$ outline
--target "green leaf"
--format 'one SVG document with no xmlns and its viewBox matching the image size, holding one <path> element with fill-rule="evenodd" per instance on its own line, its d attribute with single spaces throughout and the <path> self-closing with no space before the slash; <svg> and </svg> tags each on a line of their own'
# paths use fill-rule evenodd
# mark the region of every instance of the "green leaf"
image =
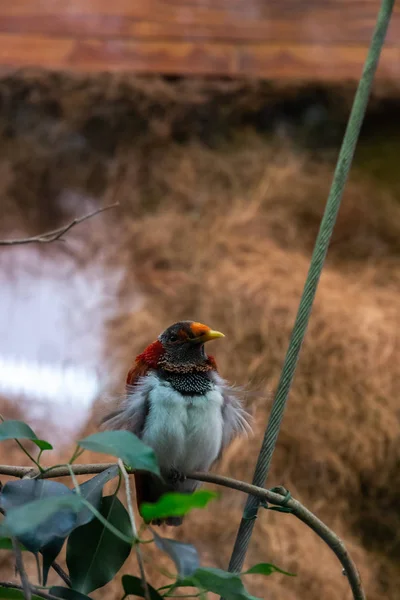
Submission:
<svg viewBox="0 0 400 600">
<path fill-rule="evenodd" d="M 3 537 L 1 538 L 0 539 L 0 549 L 5 550 L 13 550 L 13 546 L 11 538 Z M 21 543 L 20 546 L 21 551 L 27 551 L 27 550 Z"/>
<path fill-rule="evenodd" d="M 14 420 L 10 420 L 0 423 L 0 441 L 12 439 L 28 439 L 32 441 L 42 450 L 49 450 L 53 449 L 52 445 L 46 441 L 39 439 L 33 431 L 27 424 L 22 421 Z"/>
<path fill-rule="evenodd" d="M 60 586 L 52 586 L 49 591 L 50 594 L 62 599 L 69 600 L 90 600 L 89 596 L 85 595 L 73 589 Z"/>
<path fill-rule="evenodd" d="M 196 548 L 192 545 L 179 542 L 172 539 L 164 538 L 153 532 L 154 540 L 157 547 L 164 552 L 167 553 L 174 562 L 177 568 L 179 576 L 184 578 L 193 574 L 200 566 L 198 554 Z"/>
<path fill-rule="evenodd" d="M 196 587 L 205 591 L 212 592 L 221 596 L 227 600 L 260 600 L 247 592 L 238 574 L 228 572 L 214 568 L 200 568 L 190 577 L 178 581 L 174 587 Z"/>
<path fill-rule="evenodd" d="M 98 510 L 100 507 L 102 498 L 103 488 L 106 483 L 118 475 L 118 465 L 113 465 L 113 466 L 80 485 L 80 490 L 81 496 L 87 500 L 93 506 Z M 84 525 L 91 521 L 94 517 L 93 513 L 89 508 L 85 507 L 78 513 L 76 527 Z"/>
<path fill-rule="evenodd" d="M 125 595 L 131 595 L 140 597 L 145 598 L 145 594 L 142 583 L 141 579 L 135 576 L 127 575 L 122 576 L 122 583 Z M 159 600 L 163 598 L 149 583 L 148 585 L 150 600 Z"/>
<path fill-rule="evenodd" d="M 50 516 L 46 513 L 44 521 L 35 527 L 31 522 L 30 530 L 18 535 L 19 541 L 32 552 L 41 552 L 43 556 L 43 584 L 46 585 L 48 572 L 53 562 L 60 552 L 66 537 L 75 526 L 78 518 L 75 511 L 63 509 Z M 0 506 L 6 511 L 7 519 L 12 518 L 13 511 L 20 508 L 28 507 L 31 502 L 38 501 L 42 503 L 44 499 L 65 497 L 74 498 L 73 492 L 64 485 L 58 482 L 29 479 L 8 482 L 4 487 L 0 496 Z"/>
<path fill-rule="evenodd" d="M 255 565 L 246 571 L 242 573 L 242 575 L 253 574 L 259 574 L 267 576 L 271 575 L 272 573 L 276 572 L 293 577 L 297 575 L 283 570 L 279 568 L 272 564 L 266 563 L 260 563 Z"/>
<path fill-rule="evenodd" d="M 140 509 L 141 515 L 145 521 L 172 516 L 182 516 L 186 514 L 194 508 L 204 508 L 210 501 L 218 496 L 216 493 L 204 490 L 200 490 L 189 494 L 174 492 L 164 493 L 156 503 L 143 503 Z"/>
<path fill-rule="evenodd" d="M 96 452 L 108 454 L 121 458 L 126 465 L 133 469 L 151 472 L 159 476 L 160 474 L 159 468 L 155 454 L 153 450 L 132 433 L 126 430 L 119 431 L 106 431 L 93 434 L 84 439 L 77 442 L 82 448 Z"/>
<path fill-rule="evenodd" d="M 23 600 L 25 599 L 25 595 L 23 591 L 15 588 L 9 588 L 1 587 L 0 585 L 0 599 L 15 600 Z M 41 600 L 43 599 L 38 596 L 32 593 L 31 599 L 34 600 Z"/>
<path fill-rule="evenodd" d="M 5 550 L 13 550 L 12 540 L 11 539 L 6 537 L 2 537 L 1 539 L 0 537 L 0 549 Z"/>
<path fill-rule="evenodd" d="M 87 524 L 75 529 L 69 537 L 67 547 L 67 563 L 73 588 L 83 593 L 89 593 L 96 589 L 105 585 L 111 580 L 123 565 L 130 553 L 132 545 L 117 537 L 102 524 L 99 520 L 95 519 Z M 132 531 L 128 514 L 125 508 L 115 495 L 103 497 L 100 509 L 101 514 L 113 525 L 128 537 L 132 537 Z"/>
<path fill-rule="evenodd" d="M 53 446 L 48 442 L 44 440 L 40 439 L 32 439 L 33 442 L 39 449 L 43 451 L 48 450 L 52 450 L 53 448 Z"/>
<path fill-rule="evenodd" d="M 57 533 L 58 538 L 67 535 L 75 527 L 76 515 L 82 506 L 81 500 L 78 496 L 71 494 L 71 496 L 64 496 L 47 498 L 33 501 L 21 506 L 8 510 L 5 518 L 0 526 L 0 536 L 14 536 L 20 538 L 28 533 L 32 533 L 32 543 L 36 542 L 37 533 L 35 529 L 46 522 L 49 518 L 57 515 L 54 521 L 54 530 L 47 531 L 47 525 L 44 526 L 40 532 L 40 546 L 42 546 L 44 539 L 52 538 Z M 28 544 L 24 536 L 24 545 L 28 548 Z"/>
</svg>

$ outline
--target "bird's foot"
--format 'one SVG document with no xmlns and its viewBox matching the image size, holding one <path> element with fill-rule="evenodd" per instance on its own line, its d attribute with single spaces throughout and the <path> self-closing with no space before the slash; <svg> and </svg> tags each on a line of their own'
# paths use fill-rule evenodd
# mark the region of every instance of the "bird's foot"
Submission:
<svg viewBox="0 0 400 600">
<path fill-rule="evenodd" d="M 172 484 L 181 483 L 185 481 L 186 477 L 185 475 L 176 469 L 172 468 L 169 472 L 168 475 L 168 479 Z"/>
</svg>

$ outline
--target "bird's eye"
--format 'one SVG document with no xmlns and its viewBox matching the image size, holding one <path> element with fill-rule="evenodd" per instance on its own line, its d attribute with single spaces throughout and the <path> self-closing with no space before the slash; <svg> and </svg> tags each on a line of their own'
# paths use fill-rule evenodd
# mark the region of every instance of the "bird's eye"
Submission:
<svg viewBox="0 0 400 600">
<path fill-rule="evenodd" d="M 169 339 L 170 342 L 175 342 L 179 340 L 177 339 L 179 339 L 177 334 L 170 334 Z"/>
</svg>

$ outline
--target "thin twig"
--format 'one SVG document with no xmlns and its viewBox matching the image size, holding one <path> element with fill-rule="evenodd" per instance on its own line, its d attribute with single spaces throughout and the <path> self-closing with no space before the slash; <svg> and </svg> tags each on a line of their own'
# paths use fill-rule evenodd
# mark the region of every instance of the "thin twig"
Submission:
<svg viewBox="0 0 400 600">
<path fill-rule="evenodd" d="M 133 534 L 136 540 L 138 539 L 138 535 L 132 503 L 131 491 L 130 486 L 129 480 L 129 476 L 125 467 L 122 460 L 119 457 L 118 462 L 120 470 L 124 479 L 125 484 L 126 496 L 128 508 L 128 512 L 131 524 Z M 135 550 L 144 593 L 146 600 L 150 600 L 150 592 L 147 581 L 144 566 L 143 558 L 139 544 L 135 542 Z"/>
<path fill-rule="evenodd" d="M 30 589 L 35 595 L 45 599 L 46 600 L 59 600 L 61 599 L 44 591 L 34 586 L 30 586 Z M 23 590 L 22 586 L 15 583 L 9 582 L 0 581 L 0 589 L 2 588 Z"/>
<path fill-rule="evenodd" d="M 71 464 L 66 464 L 66 465 L 70 474 L 76 493 L 80 496 L 81 496 L 81 492 L 79 484 L 76 478 L 76 476 L 72 468 Z"/>
<path fill-rule="evenodd" d="M 294 498 L 286 499 L 285 495 L 244 482 L 222 476 L 209 473 L 193 472 L 185 475 L 189 479 L 212 483 L 252 495 L 273 505 L 290 508 L 292 513 L 299 519 L 307 525 L 333 550 L 343 567 L 353 593 L 354 600 L 365 600 L 365 596 L 358 571 L 347 550 L 342 540 L 310 511 Z M 73 465 L 72 468 L 75 475 L 92 474 L 97 474 L 111 467 L 115 463 L 105 463 L 101 464 Z M 33 471 L 31 467 L 17 467 L 5 465 L 0 465 L 0 473 L 20 478 Z M 39 478 L 48 478 L 69 476 L 70 472 L 67 467 L 59 467 L 45 474 L 37 474 Z M 124 469 L 128 473 L 134 472 L 132 470 Z"/>
<path fill-rule="evenodd" d="M 23 562 L 22 553 L 18 542 L 16 538 L 12 536 L 12 544 L 15 557 L 16 569 L 20 577 L 23 591 L 25 600 L 31 600 L 31 595 L 32 597 L 30 583 L 25 570 Z"/>
<path fill-rule="evenodd" d="M 14 440 L 20 448 L 33 463 L 37 466 L 40 471 L 41 469 L 41 468 L 38 462 L 29 452 L 20 442 L 18 439 L 14 438 Z"/>
<path fill-rule="evenodd" d="M 69 577 L 58 563 L 54 561 L 51 566 L 52 566 L 53 570 L 55 571 L 68 587 L 72 587 L 70 578 Z"/>
<path fill-rule="evenodd" d="M 6 246 L 19 245 L 31 243 L 50 243 L 61 239 L 64 234 L 77 225 L 103 212 L 116 207 L 120 205 L 117 201 L 115 203 L 99 208 L 81 217 L 73 219 L 72 221 L 65 225 L 45 233 L 26 238 L 7 240 L 0 240 L 0 246 Z"/>
</svg>

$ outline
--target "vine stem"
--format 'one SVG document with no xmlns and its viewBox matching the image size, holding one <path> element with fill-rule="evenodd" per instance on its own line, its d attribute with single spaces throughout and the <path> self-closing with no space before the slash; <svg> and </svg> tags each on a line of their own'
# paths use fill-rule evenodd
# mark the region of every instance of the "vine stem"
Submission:
<svg viewBox="0 0 400 600">
<path fill-rule="evenodd" d="M 223 476 L 210 473 L 196 472 L 186 473 L 187 479 L 206 482 L 233 489 L 253 496 L 264 502 L 287 509 L 295 516 L 313 530 L 333 551 L 341 563 L 352 591 L 354 600 L 365 600 L 366 598 L 358 571 L 342 540 L 324 523 L 301 503 L 292 497 L 288 497 L 286 490 L 276 491 L 262 488 L 248 483 Z M 69 465 L 75 475 L 84 475 L 101 473 L 116 463 L 100 463 L 94 464 Z M 32 476 L 32 468 L 6 465 L 0 465 L 0 474 L 22 478 L 28 474 Z M 37 478 L 50 478 L 70 476 L 69 467 L 61 466 L 44 473 L 36 473 Z M 96 516 L 103 518 L 91 505 L 87 503 Z M 126 473 L 134 473 L 133 469 L 128 469 L 124 467 Z M 118 530 L 115 534 L 122 538 L 122 534 Z"/>
<path fill-rule="evenodd" d="M 16 569 L 20 577 L 21 581 L 22 588 L 25 600 L 31 600 L 32 595 L 30 583 L 26 572 L 24 567 L 21 549 L 17 540 L 15 537 L 12 537 L 12 544 L 15 557 L 16 565 Z"/>
<path fill-rule="evenodd" d="M 36 465 L 40 472 L 43 470 L 39 463 L 29 452 L 20 442 L 19 440 L 15 438 L 14 441 L 17 443 L 20 448 L 32 462 Z"/>
<path fill-rule="evenodd" d="M 138 533 L 133 509 L 131 492 L 128 473 L 122 460 L 119 457 L 118 462 L 120 471 L 124 479 L 125 484 L 126 496 L 128 508 L 128 512 L 134 537 L 137 542 L 138 537 Z M 143 558 L 139 544 L 135 543 L 134 545 L 144 593 L 146 600 L 150 600 L 150 592 L 147 581 L 145 571 Z"/>
</svg>

